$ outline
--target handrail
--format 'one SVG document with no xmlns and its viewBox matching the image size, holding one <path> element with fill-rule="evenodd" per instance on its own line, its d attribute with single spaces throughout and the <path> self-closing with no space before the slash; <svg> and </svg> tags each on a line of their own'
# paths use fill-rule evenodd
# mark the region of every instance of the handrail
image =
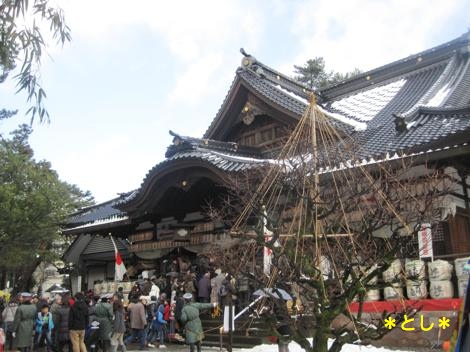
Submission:
<svg viewBox="0 0 470 352">
<path fill-rule="evenodd" d="M 265 296 L 259 296 L 259 297 L 255 299 L 255 300 L 242 310 L 234 317 L 233 318 L 233 322 L 243 315 L 245 313 L 259 301 Z M 219 346 L 221 352 L 223 349 L 223 340 L 224 326 L 222 326 L 219 330 Z M 229 320 L 229 333 L 230 331 L 231 326 L 232 327 Z"/>
</svg>

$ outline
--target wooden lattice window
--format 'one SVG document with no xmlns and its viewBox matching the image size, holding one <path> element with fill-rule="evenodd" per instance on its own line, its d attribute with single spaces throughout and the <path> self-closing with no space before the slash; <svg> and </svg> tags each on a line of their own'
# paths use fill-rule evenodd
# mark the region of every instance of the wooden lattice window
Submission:
<svg viewBox="0 0 470 352">
<path fill-rule="evenodd" d="M 453 254 L 466 254 L 470 253 L 470 211 L 459 208 L 458 207 L 455 216 L 451 217 L 448 222 L 449 226 L 450 242 L 451 246 L 451 250 Z"/>
</svg>

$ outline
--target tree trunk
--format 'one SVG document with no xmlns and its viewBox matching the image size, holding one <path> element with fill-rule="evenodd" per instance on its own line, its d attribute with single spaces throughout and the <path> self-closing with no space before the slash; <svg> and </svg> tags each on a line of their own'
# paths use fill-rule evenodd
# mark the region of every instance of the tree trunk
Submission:
<svg viewBox="0 0 470 352">
<path fill-rule="evenodd" d="M 8 278 L 8 274 L 6 270 L 4 269 L 3 269 L 1 274 L 0 287 L 1 288 L 6 288 L 7 286 Z"/>
<path fill-rule="evenodd" d="M 320 329 L 316 331 L 313 341 L 313 350 L 316 352 L 328 352 L 328 337 L 324 330 Z"/>
<path fill-rule="evenodd" d="M 278 352 L 289 352 L 288 342 L 278 340 Z"/>
</svg>

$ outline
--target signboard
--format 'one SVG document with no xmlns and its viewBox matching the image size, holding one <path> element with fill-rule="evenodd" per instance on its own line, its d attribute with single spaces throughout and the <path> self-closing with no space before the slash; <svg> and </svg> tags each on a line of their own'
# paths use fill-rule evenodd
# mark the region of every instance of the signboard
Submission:
<svg viewBox="0 0 470 352">
<path fill-rule="evenodd" d="M 427 223 L 423 223 L 422 225 L 421 223 L 421 228 L 418 232 L 418 236 L 419 254 L 420 259 L 425 258 L 433 258 L 433 250 L 432 237 L 431 224 Z"/>
</svg>

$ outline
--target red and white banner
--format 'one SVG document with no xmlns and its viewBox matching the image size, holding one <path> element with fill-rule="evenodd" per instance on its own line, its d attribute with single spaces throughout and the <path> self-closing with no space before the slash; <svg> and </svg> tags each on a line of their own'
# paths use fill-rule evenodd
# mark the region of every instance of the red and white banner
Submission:
<svg viewBox="0 0 470 352">
<path fill-rule="evenodd" d="M 112 242 L 115 250 L 115 281 L 122 281 L 124 276 L 125 275 L 127 271 L 125 266 L 123 262 L 114 240 L 112 236 L 110 236 Z"/>
<path fill-rule="evenodd" d="M 432 237 L 431 224 L 427 223 L 423 223 L 422 225 L 421 223 L 421 229 L 418 233 L 419 256 L 421 260 L 421 258 L 433 258 L 433 248 Z"/>
</svg>

